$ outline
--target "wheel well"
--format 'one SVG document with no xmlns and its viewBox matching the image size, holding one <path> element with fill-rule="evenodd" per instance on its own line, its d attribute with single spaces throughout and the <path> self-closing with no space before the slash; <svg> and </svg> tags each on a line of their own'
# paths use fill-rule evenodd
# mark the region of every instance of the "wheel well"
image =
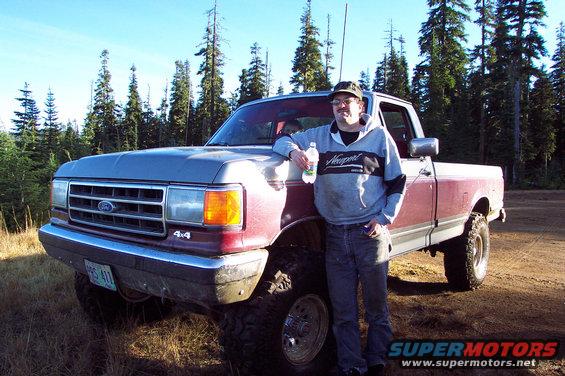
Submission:
<svg viewBox="0 0 565 376">
<path fill-rule="evenodd" d="M 324 222 L 321 220 L 314 220 L 310 221 L 295 224 L 283 231 L 269 248 L 274 249 L 284 247 L 282 248 L 291 247 L 302 247 L 314 251 L 323 251 L 325 248 L 325 239 Z"/>
<path fill-rule="evenodd" d="M 476 212 L 482 214 L 485 216 L 489 215 L 490 209 L 490 205 L 488 199 L 485 197 L 483 197 L 477 201 L 472 210 L 472 212 Z"/>
</svg>

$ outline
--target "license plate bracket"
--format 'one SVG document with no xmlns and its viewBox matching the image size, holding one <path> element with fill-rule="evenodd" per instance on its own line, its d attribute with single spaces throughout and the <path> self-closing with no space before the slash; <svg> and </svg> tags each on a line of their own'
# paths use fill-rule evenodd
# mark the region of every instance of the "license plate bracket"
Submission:
<svg viewBox="0 0 565 376">
<path fill-rule="evenodd" d="M 117 291 L 115 280 L 113 274 L 109 265 L 105 265 L 96 263 L 85 259 L 84 261 L 87 273 L 89 277 L 91 283 L 96 285 L 113 291 Z"/>
</svg>

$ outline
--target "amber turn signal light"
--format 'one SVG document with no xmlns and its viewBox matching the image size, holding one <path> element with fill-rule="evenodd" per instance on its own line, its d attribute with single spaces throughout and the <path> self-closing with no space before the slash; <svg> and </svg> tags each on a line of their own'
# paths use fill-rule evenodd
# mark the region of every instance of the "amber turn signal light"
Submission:
<svg viewBox="0 0 565 376">
<path fill-rule="evenodd" d="M 240 225 L 242 221 L 241 204 L 241 191 L 237 190 L 205 191 L 204 210 L 204 224 L 207 225 L 219 226 Z"/>
</svg>

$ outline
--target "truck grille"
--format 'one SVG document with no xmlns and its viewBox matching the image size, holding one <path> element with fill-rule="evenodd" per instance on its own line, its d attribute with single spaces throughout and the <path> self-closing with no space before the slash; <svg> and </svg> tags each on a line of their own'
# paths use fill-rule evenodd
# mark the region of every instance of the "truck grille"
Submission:
<svg viewBox="0 0 565 376">
<path fill-rule="evenodd" d="M 70 182 L 69 193 L 69 216 L 72 221 L 93 226 L 134 233 L 156 236 L 164 236 L 166 232 L 164 213 L 166 187 L 148 185 L 87 182 Z"/>
</svg>

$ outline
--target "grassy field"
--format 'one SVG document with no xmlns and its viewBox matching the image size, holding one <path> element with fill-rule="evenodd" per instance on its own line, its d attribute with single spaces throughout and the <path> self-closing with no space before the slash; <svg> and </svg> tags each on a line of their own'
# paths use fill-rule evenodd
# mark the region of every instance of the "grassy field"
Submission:
<svg viewBox="0 0 565 376">
<path fill-rule="evenodd" d="M 80 308 L 74 295 L 73 284 L 73 271 L 46 255 L 37 238 L 37 229 L 30 229 L 18 234 L 0 233 L 0 375 L 7 376 L 54 375 L 110 375 L 115 376 L 138 375 L 224 375 L 226 371 L 220 356 L 217 340 L 218 328 L 212 321 L 205 317 L 178 311 L 159 323 L 139 324 L 131 320 L 119 327 L 107 329 L 91 323 Z"/>
</svg>

